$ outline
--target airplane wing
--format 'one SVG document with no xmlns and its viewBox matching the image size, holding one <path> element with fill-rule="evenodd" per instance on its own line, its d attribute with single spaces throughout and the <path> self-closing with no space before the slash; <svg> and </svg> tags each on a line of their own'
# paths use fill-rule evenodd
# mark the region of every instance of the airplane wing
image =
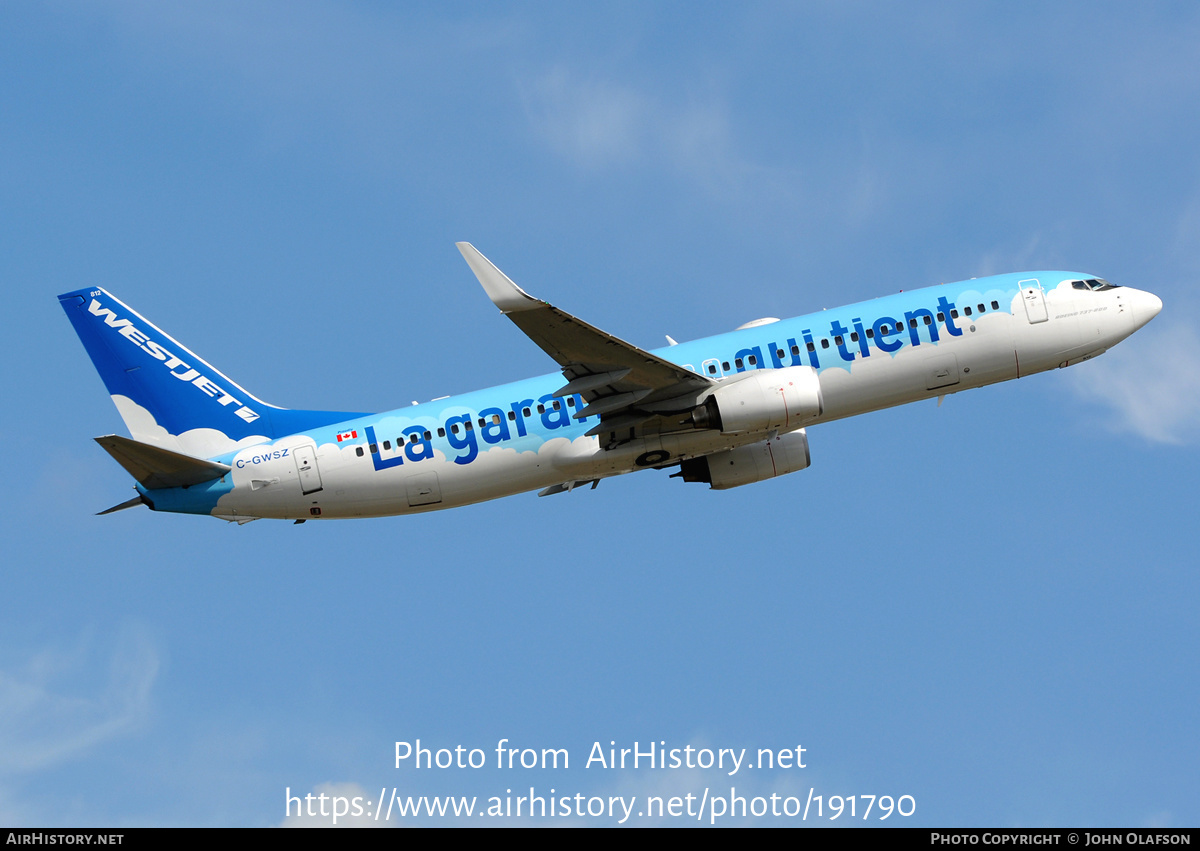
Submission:
<svg viewBox="0 0 1200 851">
<path fill-rule="evenodd" d="M 558 363 L 568 383 L 554 393 L 558 396 L 580 395 L 588 404 L 573 415 L 577 419 L 599 415 L 600 423 L 589 430 L 588 435 L 612 433 L 608 445 L 619 443 L 618 432 L 633 437 L 639 430 L 670 431 L 686 426 L 677 415 L 690 412 L 715 382 L 609 334 L 526 293 L 469 243 L 461 242 L 456 245 L 494 304 L 540 347 Z"/>
</svg>

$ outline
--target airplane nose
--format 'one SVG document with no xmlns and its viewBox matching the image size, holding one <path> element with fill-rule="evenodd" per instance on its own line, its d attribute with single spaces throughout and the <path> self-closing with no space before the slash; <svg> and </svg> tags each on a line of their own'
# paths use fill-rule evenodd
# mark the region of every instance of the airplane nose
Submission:
<svg viewBox="0 0 1200 851">
<path fill-rule="evenodd" d="M 1162 308 L 1163 304 L 1159 297 L 1151 293 L 1147 293 L 1149 303 L 1146 309 L 1148 309 L 1150 317 L 1151 318 L 1158 315 Z"/>
<path fill-rule="evenodd" d="M 1154 318 L 1162 310 L 1162 302 L 1160 298 L 1152 293 L 1133 289 L 1131 293 L 1134 318 L 1139 327 L 1143 326 Z"/>
</svg>

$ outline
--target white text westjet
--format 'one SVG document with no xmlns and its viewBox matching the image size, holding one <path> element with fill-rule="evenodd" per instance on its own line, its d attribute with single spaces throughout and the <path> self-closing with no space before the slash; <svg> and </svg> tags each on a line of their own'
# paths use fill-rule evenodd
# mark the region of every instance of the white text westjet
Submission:
<svg viewBox="0 0 1200 851">
<path fill-rule="evenodd" d="M 258 399 L 103 289 L 85 289 L 58 297 L 131 433 L 95 438 L 136 480 L 137 496 L 107 511 L 144 504 L 155 510 L 210 515 L 233 521 L 389 516 L 459 506 L 532 490 L 547 496 L 644 468 L 675 469 L 673 476 L 722 490 L 805 469 L 810 461 L 807 426 L 1072 365 L 1102 353 L 1150 321 L 1163 306 L 1155 295 L 1075 272 L 1046 271 L 1001 275 L 915 290 L 787 320 L 760 319 L 726 334 L 651 351 L 634 346 L 525 293 L 467 242 L 457 245 L 492 302 L 556 362 L 560 372 L 382 413 L 282 409 Z"/>
</svg>

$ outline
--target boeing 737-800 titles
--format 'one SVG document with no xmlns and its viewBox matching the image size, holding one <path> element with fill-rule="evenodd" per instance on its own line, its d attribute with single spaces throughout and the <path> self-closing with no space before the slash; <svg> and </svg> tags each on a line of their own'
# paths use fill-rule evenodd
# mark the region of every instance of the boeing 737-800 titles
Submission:
<svg viewBox="0 0 1200 851">
<path fill-rule="evenodd" d="M 1102 353 L 1150 321 L 1163 306 L 1155 295 L 1075 272 L 1047 271 L 1000 275 L 925 288 L 786 320 L 760 319 L 721 335 L 647 352 L 525 293 L 469 243 L 457 245 L 491 301 L 555 361 L 561 372 L 379 414 L 281 409 L 258 399 L 103 289 L 85 289 L 58 296 L 131 434 L 95 438 L 136 480 L 137 496 L 101 514 L 142 504 L 158 511 L 209 515 L 241 523 L 260 518 L 309 519 L 386 516 L 455 507 L 531 490 L 550 495 L 644 468 L 678 468 L 674 476 L 723 490 L 801 470 L 810 464 L 807 426 L 1076 364 Z"/>
</svg>

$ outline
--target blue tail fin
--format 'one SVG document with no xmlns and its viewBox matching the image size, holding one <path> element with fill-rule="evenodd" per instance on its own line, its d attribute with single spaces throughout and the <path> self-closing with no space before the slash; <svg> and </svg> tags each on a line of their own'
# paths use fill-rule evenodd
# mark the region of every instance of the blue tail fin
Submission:
<svg viewBox="0 0 1200 851">
<path fill-rule="evenodd" d="M 199 458 L 213 458 L 253 444 L 363 415 L 352 412 L 285 410 L 261 401 L 103 289 L 90 288 L 60 295 L 59 300 L 100 375 L 134 440 Z"/>
</svg>

